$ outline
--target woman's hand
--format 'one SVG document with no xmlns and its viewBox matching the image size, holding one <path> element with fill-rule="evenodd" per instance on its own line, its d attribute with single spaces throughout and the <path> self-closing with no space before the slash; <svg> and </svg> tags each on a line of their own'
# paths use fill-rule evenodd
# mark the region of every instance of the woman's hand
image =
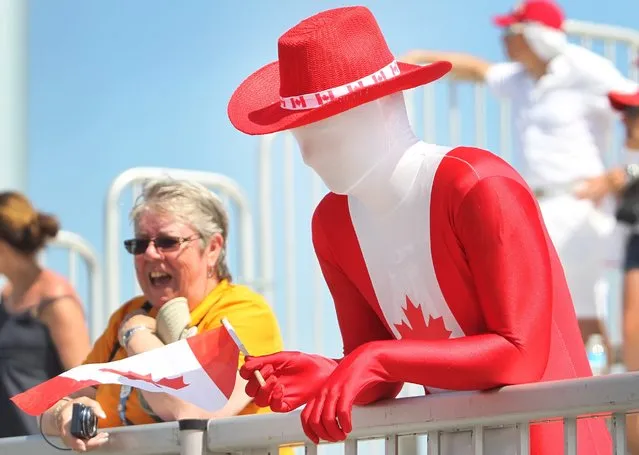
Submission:
<svg viewBox="0 0 639 455">
<path fill-rule="evenodd" d="M 75 451 L 83 452 L 98 448 L 108 442 L 109 434 L 105 432 L 100 432 L 95 436 L 88 440 L 84 440 L 77 438 L 70 433 L 71 428 L 72 412 L 74 403 L 80 403 L 91 408 L 98 418 L 106 418 L 106 415 L 98 402 L 88 397 L 81 397 L 75 399 L 66 401 L 53 411 L 53 420 L 60 437 L 66 446 Z"/>
</svg>

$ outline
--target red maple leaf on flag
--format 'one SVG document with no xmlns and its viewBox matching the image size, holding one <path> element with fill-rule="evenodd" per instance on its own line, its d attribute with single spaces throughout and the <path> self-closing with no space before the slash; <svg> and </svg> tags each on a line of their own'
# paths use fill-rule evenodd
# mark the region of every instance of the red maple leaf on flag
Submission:
<svg viewBox="0 0 639 455">
<path fill-rule="evenodd" d="M 446 327 L 442 317 L 434 318 L 429 315 L 429 320 L 426 322 L 423 315 L 421 305 L 414 305 L 408 296 L 406 296 L 406 307 L 403 311 L 408 323 L 402 321 L 401 324 L 394 324 L 403 339 L 435 340 L 448 339 L 452 333 Z"/>
<path fill-rule="evenodd" d="M 108 368 L 102 368 L 100 371 L 117 374 L 128 379 L 133 380 L 142 381 L 157 387 L 165 387 L 177 390 L 181 389 L 187 386 L 183 379 L 183 376 L 179 376 L 174 378 L 163 378 L 157 381 L 153 380 L 151 374 L 143 375 L 134 372 L 126 371 L 126 372 Z"/>
</svg>

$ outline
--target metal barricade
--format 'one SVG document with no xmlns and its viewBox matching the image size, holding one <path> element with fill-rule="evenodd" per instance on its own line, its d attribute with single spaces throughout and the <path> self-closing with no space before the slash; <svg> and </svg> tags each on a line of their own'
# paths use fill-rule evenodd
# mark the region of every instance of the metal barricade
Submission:
<svg viewBox="0 0 639 455">
<path fill-rule="evenodd" d="M 180 447 L 181 438 L 178 423 L 173 422 L 122 428 L 110 430 L 110 440 L 107 448 L 99 451 L 98 453 L 108 453 L 112 455 L 158 455 L 181 454 Z M 0 438 L 0 455 L 40 455 L 58 454 L 62 452 L 49 445 L 38 435 L 22 437 Z M 59 447 L 64 447 L 62 441 L 54 437 L 49 437 L 52 442 Z M 185 455 L 201 455 L 201 452 L 181 452 Z"/>
<path fill-rule="evenodd" d="M 586 418 L 607 419 L 612 438 L 611 443 L 613 455 L 627 455 L 626 438 L 626 414 L 635 412 L 639 405 L 639 398 L 634 392 L 639 382 L 639 373 L 571 380 L 506 387 L 496 392 L 461 392 L 399 399 L 353 409 L 353 430 L 344 444 L 324 444 L 319 449 L 335 448 L 334 453 L 349 455 L 379 453 L 403 455 L 399 449 L 401 438 L 428 434 L 428 455 L 458 455 L 509 454 L 526 455 L 530 454 L 529 425 L 563 421 L 564 437 L 564 455 L 577 455 L 577 421 Z M 285 414 L 252 416 L 214 420 L 209 422 L 207 434 L 209 453 L 270 454 L 277 454 L 278 446 L 295 443 L 304 444 L 306 455 L 319 453 L 318 447 L 306 438 L 300 425 L 300 410 Z M 491 437 L 505 429 L 513 431 L 518 439 L 518 446 L 515 452 L 497 451 Z"/>
<path fill-rule="evenodd" d="M 622 68 L 632 80 L 639 81 L 639 68 L 636 63 L 639 56 L 639 31 L 626 28 L 573 20 L 567 20 L 565 27 L 569 35 L 575 39 L 583 46 L 592 49 L 596 45 L 596 41 L 599 41 L 603 47 L 602 54 L 609 59 L 617 64 L 621 64 Z M 617 60 L 619 55 L 623 56 L 621 61 Z"/>
<path fill-rule="evenodd" d="M 121 281 L 133 278 L 132 283 L 139 295 L 139 288 L 133 272 L 132 261 L 125 262 L 120 260 L 122 232 L 127 229 L 123 207 L 122 196 L 126 189 L 131 191 L 131 202 L 138 196 L 141 185 L 148 179 L 167 177 L 192 181 L 201 183 L 220 197 L 229 212 L 230 222 L 228 257 L 231 270 L 235 264 L 240 274 L 236 281 L 255 286 L 254 257 L 253 220 L 248 199 L 238 184 L 229 177 L 219 174 L 207 172 L 181 169 L 139 167 L 129 169 L 118 176 L 112 183 L 107 194 L 105 218 L 105 238 L 106 302 L 105 309 L 107 318 L 127 299 L 132 297 L 131 292 L 121 296 Z"/>
<path fill-rule="evenodd" d="M 210 454 L 277 455 L 280 446 L 295 446 L 295 454 L 335 453 L 349 455 L 363 454 L 414 455 L 415 452 L 403 452 L 399 449 L 402 439 L 420 435 L 428 435 L 428 455 L 450 455 L 445 445 L 455 439 L 456 455 L 504 454 L 491 447 L 491 439 L 497 431 L 509 430 L 514 432 L 518 447 L 515 454 L 526 455 L 530 454 L 529 429 L 531 424 L 563 421 L 564 436 L 563 455 L 576 455 L 579 450 L 576 439 L 578 421 L 587 418 L 606 419 L 611 433 L 611 454 L 627 455 L 626 432 L 626 415 L 639 409 L 639 396 L 636 392 L 639 381 L 639 372 L 616 375 L 513 386 L 490 392 L 461 392 L 436 394 L 425 397 L 400 398 L 363 407 L 355 407 L 353 411 L 353 431 L 344 443 L 315 445 L 306 438 L 301 427 L 300 410 L 282 414 L 265 414 L 208 420 L 192 420 L 110 429 L 109 443 L 98 452 L 115 455 L 136 454 L 160 455 L 165 454 L 198 455 Z M 0 439 L 0 455 L 47 455 L 59 452 L 37 436 Z M 58 438 L 51 438 L 58 445 L 62 444 Z"/>
<path fill-rule="evenodd" d="M 66 276 L 73 287 L 81 296 L 88 315 L 88 322 L 91 339 L 93 342 L 104 328 L 105 324 L 103 302 L 103 277 L 100 262 L 96 253 L 91 245 L 83 238 L 77 234 L 67 231 L 60 231 L 56 237 L 40 255 L 40 260 L 43 265 L 47 265 Z M 66 271 L 58 261 L 53 260 L 52 256 L 57 256 L 57 252 L 66 252 Z M 78 260 L 82 261 L 88 277 L 85 282 L 80 274 Z"/>
</svg>

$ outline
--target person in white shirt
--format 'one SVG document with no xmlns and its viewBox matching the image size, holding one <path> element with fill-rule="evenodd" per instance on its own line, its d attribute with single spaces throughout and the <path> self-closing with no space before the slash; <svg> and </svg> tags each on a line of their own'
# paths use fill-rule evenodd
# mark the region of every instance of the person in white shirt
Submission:
<svg viewBox="0 0 639 455">
<path fill-rule="evenodd" d="M 428 63 L 443 59 L 453 63 L 452 76 L 457 79 L 485 83 L 496 96 L 510 100 L 515 134 L 515 149 L 524 165 L 520 170 L 536 195 L 548 230 L 562 262 L 585 343 L 593 333 L 601 333 L 607 339 L 604 324 L 599 320 L 594 283 L 604 274 L 607 240 L 615 226 L 614 219 L 603 208 L 604 198 L 614 190 L 602 159 L 606 146 L 606 134 L 616 118 L 607 96 L 610 91 L 628 92 L 634 89 L 635 84 L 627 79 L 605 58 L 577 45 L 570 44 L 563 29 L 564 13 L 558 5 L 548 0 L 527 0 L 509 14 L 495 17 L 493 22 L 504 30 L 503 41 L 509 62 L 494 64 L 473 56 L 459 53 L 418 50 L 410 52 L 399 60 L 409 63 Z"/>
</svg>

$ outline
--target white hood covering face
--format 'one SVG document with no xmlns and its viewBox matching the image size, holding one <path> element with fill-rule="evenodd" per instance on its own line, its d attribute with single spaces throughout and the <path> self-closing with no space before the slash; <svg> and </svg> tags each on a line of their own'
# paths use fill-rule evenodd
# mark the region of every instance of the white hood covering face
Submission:
<svg viewBox="0 0 639 455">
<path fill-rule="evenodd" d="M 397 165 L 405 151 L 418 141 L 411 128 L 405 106 L 403 94 L 399 92 L 365 104 L 324 120 L 291 130 L 300 147 L 304 162 L 316 172 L 332 192 L 344 195 L 353 195 L 364 200 L 374 197 L 383 199 L 393 193 L 393 181 L 403 178 Z"/>
<path fill-rule="evenodd" d="M 539 23 L 531 22 L 521 24 L 521 31 L 526 41 L 534 53 L 541 59 L 547 62 L 553 59 L 564 52 L 569 44 L 566 34 L 561 30 L 552 28 Z"/>
</svg>

